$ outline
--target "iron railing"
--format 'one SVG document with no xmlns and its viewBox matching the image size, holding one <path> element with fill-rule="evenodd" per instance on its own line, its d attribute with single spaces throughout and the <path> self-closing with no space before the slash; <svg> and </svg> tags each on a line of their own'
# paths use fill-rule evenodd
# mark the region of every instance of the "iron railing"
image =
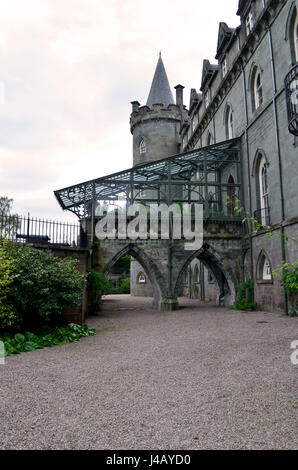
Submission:
<svg viewBox="0 0 298 470">
<path fill-rule="evenodd" d="M 298 64 L 295 64 L 290 70 L 286 76 L 285 81 L 285 87 L 287 106 L 288 118 L 288 122 L 289 132 L 298 137 Z"/>
<path fill-rule="evenodd" d="M 267 208 L 264 208 L 254 211 L 254 217 L 262 227 L 269 226 L 270 224 L 270 207 L 265 207 Z"/>
<path fill-rule="evenodd" d="M 30 217 L 30 214 L 26 217 L 17 215 L 0 215 L 0 239 L 8 238 L 6 239 L 20 243 L 28 243 L 41 245 L 75 247 L 85 247 L 87 242 L 85 234 L 79 224 L 42 219 Z"/>
</svg>

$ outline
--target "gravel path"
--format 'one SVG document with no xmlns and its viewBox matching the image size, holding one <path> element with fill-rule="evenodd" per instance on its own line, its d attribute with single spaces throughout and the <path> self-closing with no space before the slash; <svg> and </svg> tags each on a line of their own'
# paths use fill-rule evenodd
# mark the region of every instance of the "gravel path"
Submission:
<svg viewBox="0 0 298 470">
<path fill-rule="evenodd" d="M 290 360 L 292 340 L 298 339 L 297 320 L 276 314 L 261 312 L 246 313 L 214 307 L 185 299 L 180 302 L 185 307 L 176 312 L 163 313 L 151 310 L 149 299 L 114 296 L 105 300 L 103 313 L 88 319 L 88 324 L 97 328 L 97 335 L 83 339 L 79 342 L 25 353 L 6 359 L 6 364 L 0 366 L 0 449 L 292 449 L 297 448 L 297 384 L 298 366 L 292 365 Z"/>
</svg>

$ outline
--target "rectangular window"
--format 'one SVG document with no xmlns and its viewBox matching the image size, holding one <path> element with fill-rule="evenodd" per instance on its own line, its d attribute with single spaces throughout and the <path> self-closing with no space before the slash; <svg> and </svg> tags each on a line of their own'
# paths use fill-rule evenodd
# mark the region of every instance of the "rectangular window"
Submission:
<svg viewBox="0 0 298 470">
<path fill-rule="evenodd" d="M 253 15 L 251 10 L 250 10 L 245 19 L 246 33 L 246 34 L 248 37 L 252 30 L 254 25 L 253 20 Z"/>
</svg>

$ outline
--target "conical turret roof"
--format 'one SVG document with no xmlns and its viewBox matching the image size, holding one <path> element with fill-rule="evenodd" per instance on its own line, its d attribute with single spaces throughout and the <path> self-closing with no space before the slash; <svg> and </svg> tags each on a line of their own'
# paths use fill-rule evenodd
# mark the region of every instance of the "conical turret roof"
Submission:
<svg viewBox="0 0 298 470">
<path fill-rule="evenodd" d="M 151 108 L 153 104 L 163 104 L 166 108 L 170 104 L 175 104 L 164 65 L 161 56 L 160 52 L 159 57 L 155 71 L 150 91 L 146 105 Z"/>
</svg>

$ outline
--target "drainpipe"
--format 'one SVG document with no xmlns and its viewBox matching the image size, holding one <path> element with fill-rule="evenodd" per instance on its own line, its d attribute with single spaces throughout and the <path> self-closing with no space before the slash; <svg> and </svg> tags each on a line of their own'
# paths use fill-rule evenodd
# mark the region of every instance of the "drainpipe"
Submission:
<svg viewBox="0 0 298 470">
<path fill-rule="evenodd" d="M 246 148 L 247 158 L 247 166 L 248 182 L 249 204 L 249 211 L 252 216 L 252 204 L 251 185 L 250 162 L 250 155 L 248 137 L 248 107 L 247 100 L 246 79 L 244 65 L 241 59 L 241 63 L 243 82 L 243 88 L 245 108 L 245 122 L 246 120 L 245 133 Z M 249 238 L 250 258 L 251 270 L 250 268 L 251 273 L 251 277 L 252 281 L 254 280 L 253 259 L 253 249 L 252 238 L 250 235 Z M 253 288 L 253 303 L 255 298 L 254 292 Z M 250 221 L 250 232 L 252 227 L 252 223 Z M 253 284 L 254 286 L 254 281 Z"/>
<path fill-rule="evenodd" d="M 278 124 L 278 119 L 276 97 L 277 90 L 276 83 L 275 61 L 274 60 L 273 48 L 271 28 L 269 22 L 268 16 L 265 20 L 268 38 L 270 54 L 271 69 L 272 73 L 273 91 L 273 104 L 274 122 L 275 130 L 276 146 L 278 158 L 279 170 L 280 195 L 281 207 L 281 212 L 282 220 L 280 229 L 281 237 L 281 242 L 282 260 L 286 262 L 285 231 L 285 227 L 284 229 L 283 223 L 285 220 L 285 213 L 284 194 L 282 172 L 282 164 L 280 144 L 280 140 Z M 288 315 L 288 297 L 284 287 L 284 292 L 285 314 Z"/>
</svg>

